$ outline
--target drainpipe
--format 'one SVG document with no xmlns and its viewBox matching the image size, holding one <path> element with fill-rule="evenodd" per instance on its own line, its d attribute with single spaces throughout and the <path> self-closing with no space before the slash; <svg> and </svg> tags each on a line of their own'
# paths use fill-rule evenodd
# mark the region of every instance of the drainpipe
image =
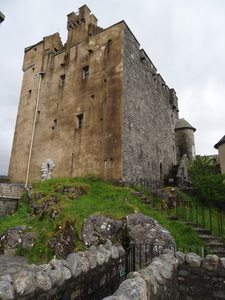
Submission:
<svg viewBox="0 0 225 300">
<path fill-rule="evenodd" d="M 44 72 L 38 72 L 38 73 L 34 75 L 34 79 L 35 79 L 39 77 L 39 82 L 37 96 L 36 103 L 36 107 L 34 116 L 32 132 L 31 139 L 29 154 L 28 159 L 27 169 L 25 185 L 25 190 L 27 187 L 29 175 L 30 166 L 31 156 L 33 144 L 34 135 L 36 122 L 38 109 L 40 94 L 40 90 L 41 86 L 42 78 L 44 74 Z"/>
</svg>

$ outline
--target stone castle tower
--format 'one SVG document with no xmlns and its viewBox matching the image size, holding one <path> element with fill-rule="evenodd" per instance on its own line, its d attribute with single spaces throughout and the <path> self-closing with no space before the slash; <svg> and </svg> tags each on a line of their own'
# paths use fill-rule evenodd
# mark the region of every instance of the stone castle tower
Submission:
<svg viewBox="0 0 225 300">
<path fill-rule="evenodd" d="M 139 184 L 144 181 L 148 181 L 153 186 L 161 186 L 169 175 L 171 168 L 179 163 L 181 157 L 186 151 L 180 144 L 176 145 L 175 128 L 178 117 L 178 100 L 174 89 L 169 88 L 144 50 L 140 49 L 139 43 L 124 21 L 118 23 L 106 29 L 98 28 L 96 17 L 91 14 L 88 7 L 84 4 L 79 10 L 78 14 L 73 13 L 69 14 L 67 24 L 68 34 L 67 43 L 63 45 L 58 33 L 45 37 L 38 43 L 25 49 L 23 68 L 24 73 L 9 170 L 9 176 L 11 183 L 23 183 L 27 184 L 52 177 L 58 178 L 67 177 L 84 176 L 90 173 L 102 175 L 104 179 L 131 184 Z M 189 155 L 189 140 L 187 149 Z"/>
</svg>

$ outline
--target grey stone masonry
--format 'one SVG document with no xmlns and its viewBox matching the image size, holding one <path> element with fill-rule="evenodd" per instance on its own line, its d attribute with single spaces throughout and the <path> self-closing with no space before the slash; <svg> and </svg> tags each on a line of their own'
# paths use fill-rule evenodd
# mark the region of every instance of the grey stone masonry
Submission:
<svg viewBox="0 0 225 300">
<path fill-rule="evenodd" d="M 179 296 L 179 300 L 220 300 L 225 299 L 225 258 L 220 258 L 215 255 L 208 255 L 203 259 L 194 253 L 188 253 L 185 260 L 179 259 L 180 262 L 178 270 L 178 280 Z M 180 257 L 179 253 L 177 254 Z"/>
<path fill-rule="evenodd" d="M 120 271 L 124 268 L 125 251 L 119 243 L 115 245 L 108 243 L 98 248 L 93 246 L 87 251 L 83 252 L 71 253 L 66 260 L 61 260 L 53 259 L 47 264 L 38 266 L 33 264 L 31 266 L 22 260 L 15 260 L 14 257 L 6 256 L 0 257 L 0 263 L 4 268 L 0 268 L 0 299 L 9 300 L 41 300 L 46 299 L 50 300 L 61 299 L 70 300 L 68 299 L 79 300 L 77 299 L 94 300 L 101 299 L 113 293 L 125 277 L 120 275 Z"/>
<path fill-rule="evenodd" d="M 124 93 L 123 104 L 123 181 L 138 184 L 141 179 L 150 179 L 154 186 L 158 186 L 163 185 L 164 179 L 168 174 L 176 159 L 175 135 L 174 133 L 175 123 L 178 118 L 178 114 L 177 99 L 175 91 L 167 86 L 144 50 L 139 50 L 139 44 L 127 26 L 124 25 L 124 62 L 123 93 Z"/>
<path fill-rule="evenodd" d="M 0 218 L 13 214 L 17 209 L 18 205 L 18 201 L 21 197 L 25 190 L 23 185 L 15 185 L 3 183 L 0 183 Z"/>
<path fill-rule="evenodd" d="M 178 260 L 174 256 L 174 252 L 170 250 L 164 250 L 164 253 L 158 257 L 155 257 L 150 265 L 149 265 L 144 269 L 142 269 L 136 272 L 132 272 L 127 275 L 127 279 L 121 284 L 119 288 L 112 296 L 103 299 L 105 300 L 137 300 L 135 299 L 144 300 L 150 299 L 153 300 L 160 300 L 164 299 L 171 300 L 178 300 L 179 298 L 177 283 L 177 272 Z"/>
</svg>

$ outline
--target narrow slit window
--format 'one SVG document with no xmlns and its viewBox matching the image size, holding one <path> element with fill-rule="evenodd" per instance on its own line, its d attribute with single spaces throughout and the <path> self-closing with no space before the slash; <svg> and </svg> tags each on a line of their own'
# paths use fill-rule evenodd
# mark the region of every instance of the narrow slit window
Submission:
<svg viewBox="0 0 225 300">
<path fill-rule="evenodd" d="M 88 77 L 89 75 L 89 66 L 87 66 L 83 68 L 83 77 L 84 79 Z"/>
<path fill-rule="evenodd" d="M 60 76 L 61 78 L 61 84 L 64 85 L 65 83 L 65 79 L 66 75 L 64 74 Z"/>
<path fill-rule="evenodd" d="M 29 90 L 28 93 L 28 98 L 30 98 L 32 93 L 32 90 Z"/>
<path fill-rule="evenodd" d="M 79 114 L 81 115 L 77 115 L 78 127 L 78 128 L 82 128 L 83 126 L 83 114 Z"/>
</svg>

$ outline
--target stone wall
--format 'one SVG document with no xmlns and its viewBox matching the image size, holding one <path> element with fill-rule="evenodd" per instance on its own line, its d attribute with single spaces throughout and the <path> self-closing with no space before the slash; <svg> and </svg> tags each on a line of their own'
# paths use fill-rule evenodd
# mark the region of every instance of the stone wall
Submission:
<svg viewBox="0 0 225 300">
<path fill-rule="evenodd" d="M 18 200 L 13 199 L 9 200 L 11 199 L 0 199 L 0 218 L 2 218 L 6 216 L 11 215 L 17 210 L 18 204 Z"/>
<path fill-rule="evenodd" d="M 219 258 L 215 255 L 208 255 L 203 259 L 195 253 L 186 254 L 179 252 L 174 253 L 170 250 L 164 250 L 160 256 L 153 259 L 152 263 L 144 269 L 134 272 L 129 273 L 126 280 L 122 283 L 117 291 L 111 296 L 104 298 L 104 300 L 137 300 L 135 299 L 145 300 L 149 299 L 154 300 L 159 300 L 163 299 L 170 300 L 218 300 L 225 299 L 225 258 Z"/>
<path fill-rule="evenodd" d="M 203 259 L 193 253 L 189 253 L 183 259 L 183 263 L 179 264 L 178 276 L 179 298 L 181 300 L 212 300 L 210 299 L 218 300 L 225 299 L 225 258 L 219 258 L 215 255 L 208 255 Z"/>
<path fill-rule="evenodd" d="M 67 300 L 72 299 L 99 300 L 113 293 L 124 279 L 124 275 L 120 277 L 120 272 L 124 267 L 125 250 L 119 244 L 115 245 L 109 243 L 98 248 L 93 247 L 88 251 L 69 254 L 66 260 L 61 260 L 53 259 L 48 264 L 38 266 L 25 264 L 22 271 L 15 268 L 6 269 L 0 276 L 0 299 L 9 300 L 17 299 L 18 300 L 41 300 L 46 299 L 51 300 L 60 299 Z"/>
<path fill-rule="evenodd" d="M 2 218 L 6 216 L 11 215 L 17 210 L 18 205 L 18 201 L 21 197 L 24 192 L 25 192 L 24 187 L 23 185 L 16 185 L 4 183 L 0 183 L 0 218 Z"/>
<path fill-rule="evenodd" d="M 151 264 L 144 269 L 142 269 L 137 272 L 133 272 L 129 273 L 126 280 L 122 283 L 117 291 L 111 296 L 104 298 L 104 300 L 137 300 L 135 299 L 145 300 L 149 299 L 154 300 L 160 300 L 164 299 L 169 300 L 178 300 L 179 296 L 177 282 L 177 274 L 178 260 L 174 257 L 174 253 L 170 250 L 164 250 L 164 254 L 154 258 Z"/>
<path fill-rule="evenodd" d="M 139 44 L 129 28 L 124 24 L 124 59 L 123 92 L 124 93 L 123 104 L 123 181 L 136 184 L 140 184 L 140 179 L 150 179 L 154 186 L 164 185 L 164 177 L 168 174 L 172 166 L 176 161 L 176 156 L 175 137 L 174 133 L 175 123 L 178 118 L 177 96 L 174 90 L 168 88 L 164 81 L 147 55 L 144 50 L 139 50 Z"/>
</svg>

